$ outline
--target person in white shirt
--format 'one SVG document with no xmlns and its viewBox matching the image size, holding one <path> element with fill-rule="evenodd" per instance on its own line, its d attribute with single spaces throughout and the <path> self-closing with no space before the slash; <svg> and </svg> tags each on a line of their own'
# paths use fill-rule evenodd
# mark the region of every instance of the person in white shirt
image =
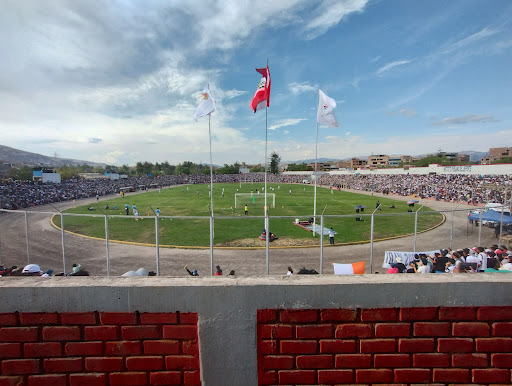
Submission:
<svg viewBox="0 0 512 386">
<path fill-rule="evenodd" d="M 415 265 L 413 265 L 415 272 L 415 273 L 424 274 L 431 273 L 429 265 L 427 263 L 427 259 L 422 257 L 417 263 L 418 267 L 417 269 Z"/>
</svg>

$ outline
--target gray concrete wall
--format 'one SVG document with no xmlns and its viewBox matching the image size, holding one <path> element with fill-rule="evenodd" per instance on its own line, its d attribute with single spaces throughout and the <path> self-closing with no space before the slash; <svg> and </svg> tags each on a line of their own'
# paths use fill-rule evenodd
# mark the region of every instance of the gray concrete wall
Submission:
<svg viewBox="0 0 512 386">
<path fill-rule="evenodd" d="M 84 311 L 197 312 L 199 316 L 201 371 L 203 385 L 223 385 L 228 378 L 232 384 L 257 384 L 256 313 L 258 309 L 350 308 L 418 307 L 445 306 L 496 306 L 512 304 L 512 275 L 502 274 L 447 274 L 409 275 L 305 276 L 241 278 L 224 277 L 186 278 L 147 277 L 115 278 L 98 277 L 0 278 L 0 312 L 69 312 Z"/>
</svg>

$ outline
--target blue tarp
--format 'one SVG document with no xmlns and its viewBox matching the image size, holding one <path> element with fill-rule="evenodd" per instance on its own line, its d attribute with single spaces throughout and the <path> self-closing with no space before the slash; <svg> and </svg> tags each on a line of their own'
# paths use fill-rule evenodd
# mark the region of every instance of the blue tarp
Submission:
<svg viewBox="0 0 512 386">
<path fill-rule="evenodd" d="M 502 219 L 502 213 L 494 210 L 486 210 L 488 211 L 482 213 L 482 221 L 493 222 L 495 222 L 500 223 Z M 506 214 L 503 214 L 503 224 L 512 224 L 512 217 Z M 480 219 L 480 213 L 471 213 L 469 214 L 469 218 L 470 220 L 479 221 Z"/>
</svg>

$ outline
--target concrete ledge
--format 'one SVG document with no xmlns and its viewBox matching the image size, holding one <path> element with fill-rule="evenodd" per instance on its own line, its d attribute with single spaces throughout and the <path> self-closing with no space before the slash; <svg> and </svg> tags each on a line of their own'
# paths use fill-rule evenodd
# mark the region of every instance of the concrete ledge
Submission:
<svg viewBox="0 0 512 386">
<path fill-rule="evenodd" d="M 440 274 L 422 275 L 404 274 L 399 275 L 309 276 L 232 278 L 227 277 L 181 278 L 159 277 L 108 278 L 104 277 L 12 277 L 0 279 L 0 296 L 2 300 L 2 312 L 71 312 L 82 311 L 197 312 L 199 316 L 201 371 L 203 384 L 212 385 L 223 384 L 218 376 L 220 368 L 224 379 L 243 379 L 246 384 L 257 384 L 257 309 L 311 309 L 424 307 L 507 306 L 512 305 L 512 274 Z"/>
</svg>

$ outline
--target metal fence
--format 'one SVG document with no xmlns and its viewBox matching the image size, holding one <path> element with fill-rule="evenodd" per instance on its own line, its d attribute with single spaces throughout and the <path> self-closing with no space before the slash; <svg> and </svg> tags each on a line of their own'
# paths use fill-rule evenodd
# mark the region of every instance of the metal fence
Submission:
<svg viewBox="0 0 512 386">
<path fill-rule="evenodd" d="M 37 245 L 43 251 L 38 254 L 45 253 L 45 231 L 41 233 L 39 228 L 48 222 L 49 216 L 57 216 L 60 220 L 60 241 L 58 251 L 55 244 L 56 230 L 47 233 L 53 240 L 46 253 L 52 255 L 55 265 L 57 254 L 62 260 L 62 272 L 70 272 L 70 263 L 67 258 L 67 252 L 70 247 L 67 242 L 66 219 L 73 216 L 92 217 L 104 224 L 104 233 L 97 238 L 104 239 L 106 265 L 105 272 L 106 276 L 111 276 L 111 254 L 110 250 L 112 243 L 109 232 L 109 221 L 117 218 L 128 219 L 146 219 L 154 222 L 154 248 L 145 248 L 142 258 L 147 259 L 153 253 L 157 275 L 161 275 L 161 255 L 159 219 L 168 219 L 190 221 L 197 220 L 209 222 L 209 262 L 211 275 L 213 274 L 216 258 L 223 252 L 214 248 L 215 223 L 228 220 L 262 219 L 267 230 L 281 219 L 309 218 L 313 215 L 293 216 L 268 216 L 264 217 L 248 216 L 237 217 L 233 216 L 135 216 L 100 214 L 72 214 L 74 213 L 10 210 L 0 209 L 0 264 L 4 264 L 8 256 L 26 254 L 27 265 L 32 262 L 32 249 Z M 377 209 L 372 213 L 348 215 L 317 215 L 317 224 L 322 230 L 329 218 L 339 218 L 350 227 L 357 221 L 361 222 L 361 232 L 370 235 L 365 245 L 368 255 L 362 259 L 369 261 L 370 274 L 374 272 L 375 258 L 375 242 L 382 238 L 379 235 L 386 226 L 386 220 L 391 216 L 400 216 L 405 228 L 415 226 L 413 236 L 400 243 L 402 250 L 416 252 L 420 241 L 423 245 L 442 246 L 448 248 L 466 247 L 474 244 L 481 245 L 484 234 L 486 244 L 493 240 L 494 232 L 487 231 L 482 225 L 482 221 L 477 221 L 478 225 L 470 224 L 467 220 L 468 209 L 454 209 L 450 211 L 422 211 L 422 206 L 409 213 L 378 213 Z M 424 217 L 442 214 L 445 222 L 443 235 L 434 240 L 427 232 L 418 232 L 418 225 Z M 312 265 L 316 259 L 313 254 L 318 254 L 319 274 L 324 273 L 324 261 L 328 244 L 324 238 L 318 236 L 318 247 L 310 247 Z M 270 258 L 275 252 L 271 250 L 269 237 L 265 241 L 265 274 L 269 275 Z M 5 234 L 8 227 L 14 227 L 22 233 L 7 240 Z M 500 226 L 500 233 L 496 241 L 501 245 L 503 230 Z M 328 258 L 332 261 L 334 257 L 333 253 L 327 253 Z M 461 224 L 466 224 L 465 233 Z"/>
</svg>

